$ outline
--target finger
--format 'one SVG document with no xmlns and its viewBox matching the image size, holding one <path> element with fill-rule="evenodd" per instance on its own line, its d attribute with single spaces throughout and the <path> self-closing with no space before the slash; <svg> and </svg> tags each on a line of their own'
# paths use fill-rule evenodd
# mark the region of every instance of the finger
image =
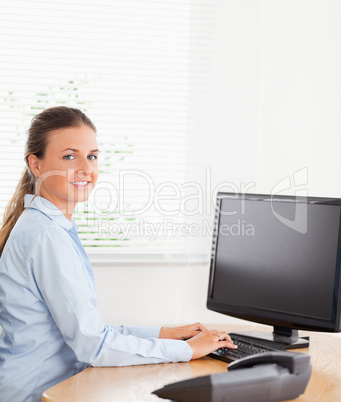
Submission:
<svg viewBox="0 0 341 402">
<path fill-rule="evenodd" d="M 207 328 L 200 323 L 197 323 L 198 327 L 199 330 L 202 331 L 207 331 Z"/>
<path fill-rule="evenodd" d="M 199 323 L 197 323 L 190 326 L 189 326 L 188 330 L 186 334 L 187 335 L 183 337 L 187 339 L 188 339 L 193 337 L 203 332 L 207 332 L 207 330 L 204 326 Z"/>
<path fill-rule="evenodd" d="M 202 335 L 206 333 L 206 331 L 201 331 L 191 330 L 193 331 L 187 330 L 188 331 L 184 332 L 181 339 L 191 339 Z"/>
<path fill-rule="evenodd" d="M 216 332 L 215 334 L 218 339 L 219 349 L 220 347 L 224 347 L 223 344 L 223 343 L 227 345 L 226 347 L 236 349 L 237 347 L 233 342 L 231 339 L 231 338 L 227 333 L 222 331 L 220 332 L 214 331 Z"/>
<path fill-rule="evenodd" d="M 200 322 L 193 324 L 191 329 L 195 330 L 196 331 L 207 331 L 207 328 L 200 323 L 198 323 Z"/>
<path fill-rule="evenodd" d="M 226 341 L 221 341 L 217 342 L 218 348 L 226 347 L 230 349 L 237 349 L 238 347 L 238 346 L 234 344 L 230 341 L 224 340 Z"/>
<path fill-rule="evenodd" d="M 233 342 L 229 334 L 223 331 L 219 332 L 218 333 L 218 334 L 220 338 L 220 340 L 226 340 L 232 343 L 233 343 Z"/>
<path fill-rule="evenodd" d="M 221 340 L 219 332 L 215 330 L 213 330 L 208 333 L 209 337 L 210 336 L 214 342 L 220 342 Z"/>
<path fill-rule="evenodd" d="M 201 333 L 200 331 L 188 331 L 182 335 L 181 339 L 183 340 L 187 340 L 193 338 Z"/>
</svg>

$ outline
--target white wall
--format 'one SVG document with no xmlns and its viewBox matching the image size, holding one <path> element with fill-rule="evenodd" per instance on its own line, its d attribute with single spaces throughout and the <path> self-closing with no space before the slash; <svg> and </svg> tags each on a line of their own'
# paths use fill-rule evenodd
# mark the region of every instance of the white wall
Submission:
<svg viewBox="0 0 341 402">
<path fill-rule="evenodd" d="M 341 124 L 341 2 L 337 0 L 297 0 L 275 1 L 267 0 L 262 2 L 261 10 L 260 33 L 259 120 L 257 156 L 257 184 L 260 191 L 269 191 L 276 183 L 297 170 L 307 167 L 308 173 L 308 194 L 314 196 L 341 196 L 340 168 Z"/>
<path fill-rule="evenodd" d="M 231 318 L 206 310 L 206 303 L 208 272 L 208 266 L 156 266 L 152 267 L 140 266 L 130 266 L 110 268 L 94 268 L 99 296 L 99 309 L 105 321 L 111 324 L 158 325 L 174 325 L 195 322 L 199 321 L 206 324 L 231 322 Z"/>
<path fill-rule="evenodd" d="M 212 129 L 210 146 L 212 181 L 214 185 L 228 181 L 238 188 L 252 184 L 251 192 L 267 192 L 272 190 L 281 180 L 306 166 L 308 173 L 308 182 L 304 184 L 310 195 L 341 196 L 340 171 L 341 87 L 341 2 L 332 0 L 265 0 L 215 0 L 215 27 L 212 96 Z M 113 324 L 151 324 L 170 325 L 200 321 L 204 323 L 228 323 L 236 321 L 207 310 L 205 306 L 209 266 L 127 266 L 108 268 L 95 267 L 99 299 L 99 308 L 105 320 Z M 294 192 L 293 187 L 285 192 Z"/>
<path fill-rule="evenodd" d="M 252 183 L 257 179 L 257 136 L 258 114 L 259 85 L 260 15 L 260 1 L 251 0 L 247 1 L 221 1 L 215 1 L 215 29 L 212 96 L 212 127 L 210 152 L 211 156 L 212 181 L 217 185 L 226 181 L 239 188 Z"/>
</svg>

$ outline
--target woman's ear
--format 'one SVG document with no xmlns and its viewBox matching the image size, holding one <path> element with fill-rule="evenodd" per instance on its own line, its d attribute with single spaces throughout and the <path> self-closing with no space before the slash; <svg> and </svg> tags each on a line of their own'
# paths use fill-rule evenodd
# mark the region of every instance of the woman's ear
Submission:
<svg viewBox="0 0 341 402">
<path fill-rule="evenodd" d="M 31 171 L 36 178 L 39 178 L 41 174 L 40 171 L 40 160 L 34 155 L 29 155 L 28 160 L 29 166 Z"/>
</svg>

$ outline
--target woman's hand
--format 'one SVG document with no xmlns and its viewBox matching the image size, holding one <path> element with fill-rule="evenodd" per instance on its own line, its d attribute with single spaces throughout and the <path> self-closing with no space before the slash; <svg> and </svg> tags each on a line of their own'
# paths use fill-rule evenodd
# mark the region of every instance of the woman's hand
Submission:
<svg viewBox="0 0 341 402">
<path fill-rule="evenodd" d="M 199 323 L 184 326 L 171 328 L 163 327 L 161 328 L 159 336 L 160 339 L 165 339 L 186 340 L 195 337 L 203 331 L 207 331 L 207 330 L 203 325 Z"/>
<path fill-rule="evenodd" d="M 210 331 L 204 331 L 195 336 L 194 338 L 187 340 L 187 342 L 191 347 L 193 351 L 192 359 L 196 359 L 205 356 L 210 353 L 222 347 L 228 347 L 226 348 L 236 349 L 238 346 L 234 345 L 229 335 L 225 332 L 219 332 L 215 330 Z"/>
</svg>

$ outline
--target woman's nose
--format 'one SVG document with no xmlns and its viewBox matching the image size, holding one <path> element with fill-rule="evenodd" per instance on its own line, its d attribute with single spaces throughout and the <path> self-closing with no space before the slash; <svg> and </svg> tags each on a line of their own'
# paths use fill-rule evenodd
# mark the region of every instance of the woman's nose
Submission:
<svg viewBox="0 0 341 402">
<path fill-rule="evenodd" d="M 82 160 L 77 169 L 77 175 L 81 177 L 79 178 L 82 178 L 91 174 L 92 170 L 90 162 L 88 159 L 83 159 L 85 160 Z"/>
</svg>

